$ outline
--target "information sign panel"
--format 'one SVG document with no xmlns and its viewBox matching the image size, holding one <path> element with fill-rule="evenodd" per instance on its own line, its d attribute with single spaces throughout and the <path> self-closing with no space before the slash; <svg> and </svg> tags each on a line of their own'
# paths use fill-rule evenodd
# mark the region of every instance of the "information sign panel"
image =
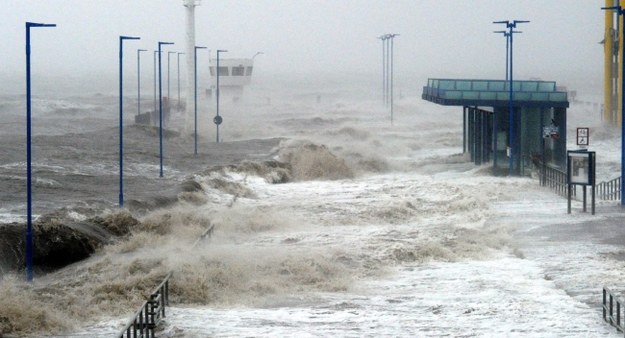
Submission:
<svg viewBox="0 0 625 338">
<path fill-rule="evenodd" d="M 577 145 L 582 146 L 588 146 L 589 144 L 589 128 L 577 128 Z"/>
</svg>

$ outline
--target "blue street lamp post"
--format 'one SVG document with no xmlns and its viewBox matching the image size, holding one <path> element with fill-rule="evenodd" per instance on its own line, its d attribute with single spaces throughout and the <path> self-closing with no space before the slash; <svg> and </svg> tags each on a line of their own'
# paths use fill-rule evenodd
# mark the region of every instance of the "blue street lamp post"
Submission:
<svg viewBox="0 0 625 338">
<path fill-rule="evenodd" d="M 216 124 L 216 142 L 218 143 L 220 142 L 219 133 L 219 126 L 222 122 L 223 120 L 219 114 L 219 110 L 220 88 L 219 84 L 220 72 L 220 65 L 219 67 L 220 59 L 219 54 L 223 52 L 229 52 L 226 50 L 217 50 L 217 54 L 216 83 L 216 115 L 214 119 L 214 123 Z"/>
<path fill-rule="evenodd" d="M 168 51 L 167 64 L 167 92 L 168 104 L 168 108 L 172 107 L 171 106 L 170 87 L 170 55 L 172 54 L 176 54 L 176 52 L 174 51 Z"/>
<path fill-rule="evenodd" d="M 383 104 L 387 103 L 386 102 L 386 45 L 387 35 L 383 35 L 377 38 L 382 41 L 382 65 L 383 63 L 382 71 L 383 69 L 382 76 L 383 80 L 382 83 L 383 91 L 382 89 L 383 97 Z"/>
<path fill-rule="evenodd" d="M 505 78 L 506 82 L 508 80 L 509 70 L 509 36 L 510 36 L 508 32 L 503 30 L 501 31 L 494 31 L 494 33 L 502 33 L 506 39 L 506 55 L 505 60 L 506 58 L 505 73 Z M 520 31 L 518 32 L 514 32 L 516 33 L 520 33 Z"/>
<path fill-rule="evenodd" d="M 621 98 L 621 104 L 622 108 L 621 115 L 621 172 L 620 189 L 621 207 L 625 206 L 625 95 L 622 89 Z M 612 10 L 616 12 L 619 19 L 618 21 L 621 22 L 620 17 L 625 14 L 625 8 L 618 6 L 614 6 L 612 7 L 603 7 L 602 10 Z M 625 43 L 621 42 L 621 64 L 625 66 Z M 625 67 L 623 67 L 623 72 L 621 75 L 621 88 L 625 88 Z"/>
<path fill-rule="evenodd" d="M 137 115 L 141 114 L 141 70 L 140 53 L 146 51 L 148 51 L 144 49 L 138 49 L 137 52 L 137 72 L 138 80 L 137 79 L 138 86 L 137 84 L 138 91 L 137 89 L 138 100 L 137 107 L 138 105 L 137 114 Z"/>
<path fill-rule="evenodd" d="M 173 45 L 173 42 L 162 42 L 158 41 L 158 82 L 159 94 L 158 92 L 159 100 L 159 138 L 160 160 L 160 177 L 163 177 L 163 135 L 162 131 L 163 127 L 162 97 L 162 60 L 161 45 Z"/>
<path fill-rule="evenodd" d="M 194 51 L 194 153 L 196 157 L 198 153 L 197 150 L 197 140 L 198 136 L 197 129 L 197 50 L 200 49 L 207 49 L 207 47 L 195 46 Z"/>
<path fill-rule="evenodd" d="M 516 151 L 516 147 L 514 145 L 515 136 L 514 133 L 514 123 L 513 100 L 513 34 L 518 32 L 513 30 L 515 29 L 517 24 L 522 23 L 528 23 L 531 21 L 523 20 L 515 20 L 511 21 L 498 21 L 492 22 L 498 24 L 505 24 L 509 31 L 508 36 L 510 42 L 509 57 L 510 61 L 509 66 L 509 144 L 510 148 L 509 167 L 509 175 L 513 175 L 514 165 L 514 156 Z"/>
<path fill-rule="evenodd" d="M 27 22 L 25 23 L 26 37 L 26 45 L 25 49 L 26 55 L 26 108 L 27 108 L 26 115 L 27 119 L 26 123 L 27 141 L 27 220 L 26 243 L 26 266 L 27 280 L 32 283 L 33 277 L 33 246 L 32 223 L 32 173 L 31 130 L 31 64 L 30 29 L 34 27 L 56 27 L 56 24 L 50 24 Z"/>
<path fill-rule="evenodd" d="M 394 55 L 393 46 L 394 38 L 400 34 L 389 34 L 388 36 L 390 39 L 390 94 L 390 110 L 391 124 L 393 124 L 394 100 L 394 83 L 393 79 L 394 71 L 393 73 L 394 59 Z"/>
<path fill-rule="evenodd" d="M 154 103 L 154 107 L 153 111 L 156 112 L 157 108 L 157 55 L 158 51 L 155 50 L 154 53 L 153 63 L 154 67 L 153 75 L 153 79 L 154 85 L 153 83 L 154 100 L 153 98 Z"/>
<path fill-rule="evenodd" d="M 384 88 L 384 92 L 386 96 L 386 98 L 384 101 L 384 107 L 388 108 L 389 94 L 388 89 L 389 91 L 389 83 L 388 79 L 389 69 L 389 61 L 391 58 L 390 51 L 391 53 L 391 47 L 390 49 L 391 43 L 391 39 L 388 34 L 385 35 L 386 39 L 386 87 Z"/>
<path fill-rule="evenodd" d="M 391 124 L 393 124 L 394 114 L 394 106 L 393 102 L 394 98 L 393 91 L 393 68 L 394 38 L 401 34 L 386 34 L 378 37 L 382 42 L 382 59 L 383 69 L 382 75 L 383 79 L 382 83 L 383 91 L 383 101 L 386 108 L 390 105 L 390 112 Z"/>
<path fill-rule="evenodd" d="M 177 105 L 179 111 L 181 109 L 180 92 L 180 55 L 184 55 L 185 53 L 178 52 L 177 55 L 177 82 L 178 100 Z"/>
<path fill-rule="evenodd" d="M 120 173 L 119 177 L 120 181 L 119 194 L 119 207 L 122 208 L 123 206 L 123 40 L 138 40 L 141 38 L 137 37 L 121 36 L 119 38 L 119 108 L 119 153 Z"/>
</svg>

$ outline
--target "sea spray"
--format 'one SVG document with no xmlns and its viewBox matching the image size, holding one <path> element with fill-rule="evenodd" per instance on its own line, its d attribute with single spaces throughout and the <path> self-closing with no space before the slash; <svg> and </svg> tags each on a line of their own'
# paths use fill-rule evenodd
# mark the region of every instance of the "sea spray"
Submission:
<svg viewBox="0 0 625 338">
<path fill-rule="evenodd" d="M 303 141 L 294 142 L 287 142 L 282 146 L 279 157 L 281 161 L 289 163 L 292 169 L 292 175 L 296 181 L 322 179 L 332 180 L 350 178 L 355 177 L 352 171 L 346 164 L 344 160 L 336 156 L 325 146 Z"/>
</svg>

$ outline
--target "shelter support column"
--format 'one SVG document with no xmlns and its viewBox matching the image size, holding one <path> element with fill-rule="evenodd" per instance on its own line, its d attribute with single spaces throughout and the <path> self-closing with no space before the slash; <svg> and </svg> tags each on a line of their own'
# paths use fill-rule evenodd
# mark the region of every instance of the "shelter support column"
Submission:
<svg viewBox="0 0 625 338">
<path fill-rule="evenodd" d="M 463 154 L 465 154 L 467 150 L 467 107 L 465 106 L 463 106 Z"/>
</svg>

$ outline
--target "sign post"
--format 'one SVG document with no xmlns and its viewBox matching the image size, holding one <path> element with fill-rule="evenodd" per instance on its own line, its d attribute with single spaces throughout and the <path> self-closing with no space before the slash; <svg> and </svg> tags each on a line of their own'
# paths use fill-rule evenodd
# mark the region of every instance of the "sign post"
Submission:
<svg viewBox="0 0 625 338">
<path fill-rule="evenodd" d="M 595 152 L 592 152 L 583 150 L 567 151 L 567 175 L 568 197 L 568 213 L 571 214 L 571 208 L 572 190 L 575 185 L 583 185 L 583 212 L 586 212 L 586 187 L 591 185 L 591 212 L 593 216 L 595 213 L 595 175 L 596 161 Z"/>
</svg>

